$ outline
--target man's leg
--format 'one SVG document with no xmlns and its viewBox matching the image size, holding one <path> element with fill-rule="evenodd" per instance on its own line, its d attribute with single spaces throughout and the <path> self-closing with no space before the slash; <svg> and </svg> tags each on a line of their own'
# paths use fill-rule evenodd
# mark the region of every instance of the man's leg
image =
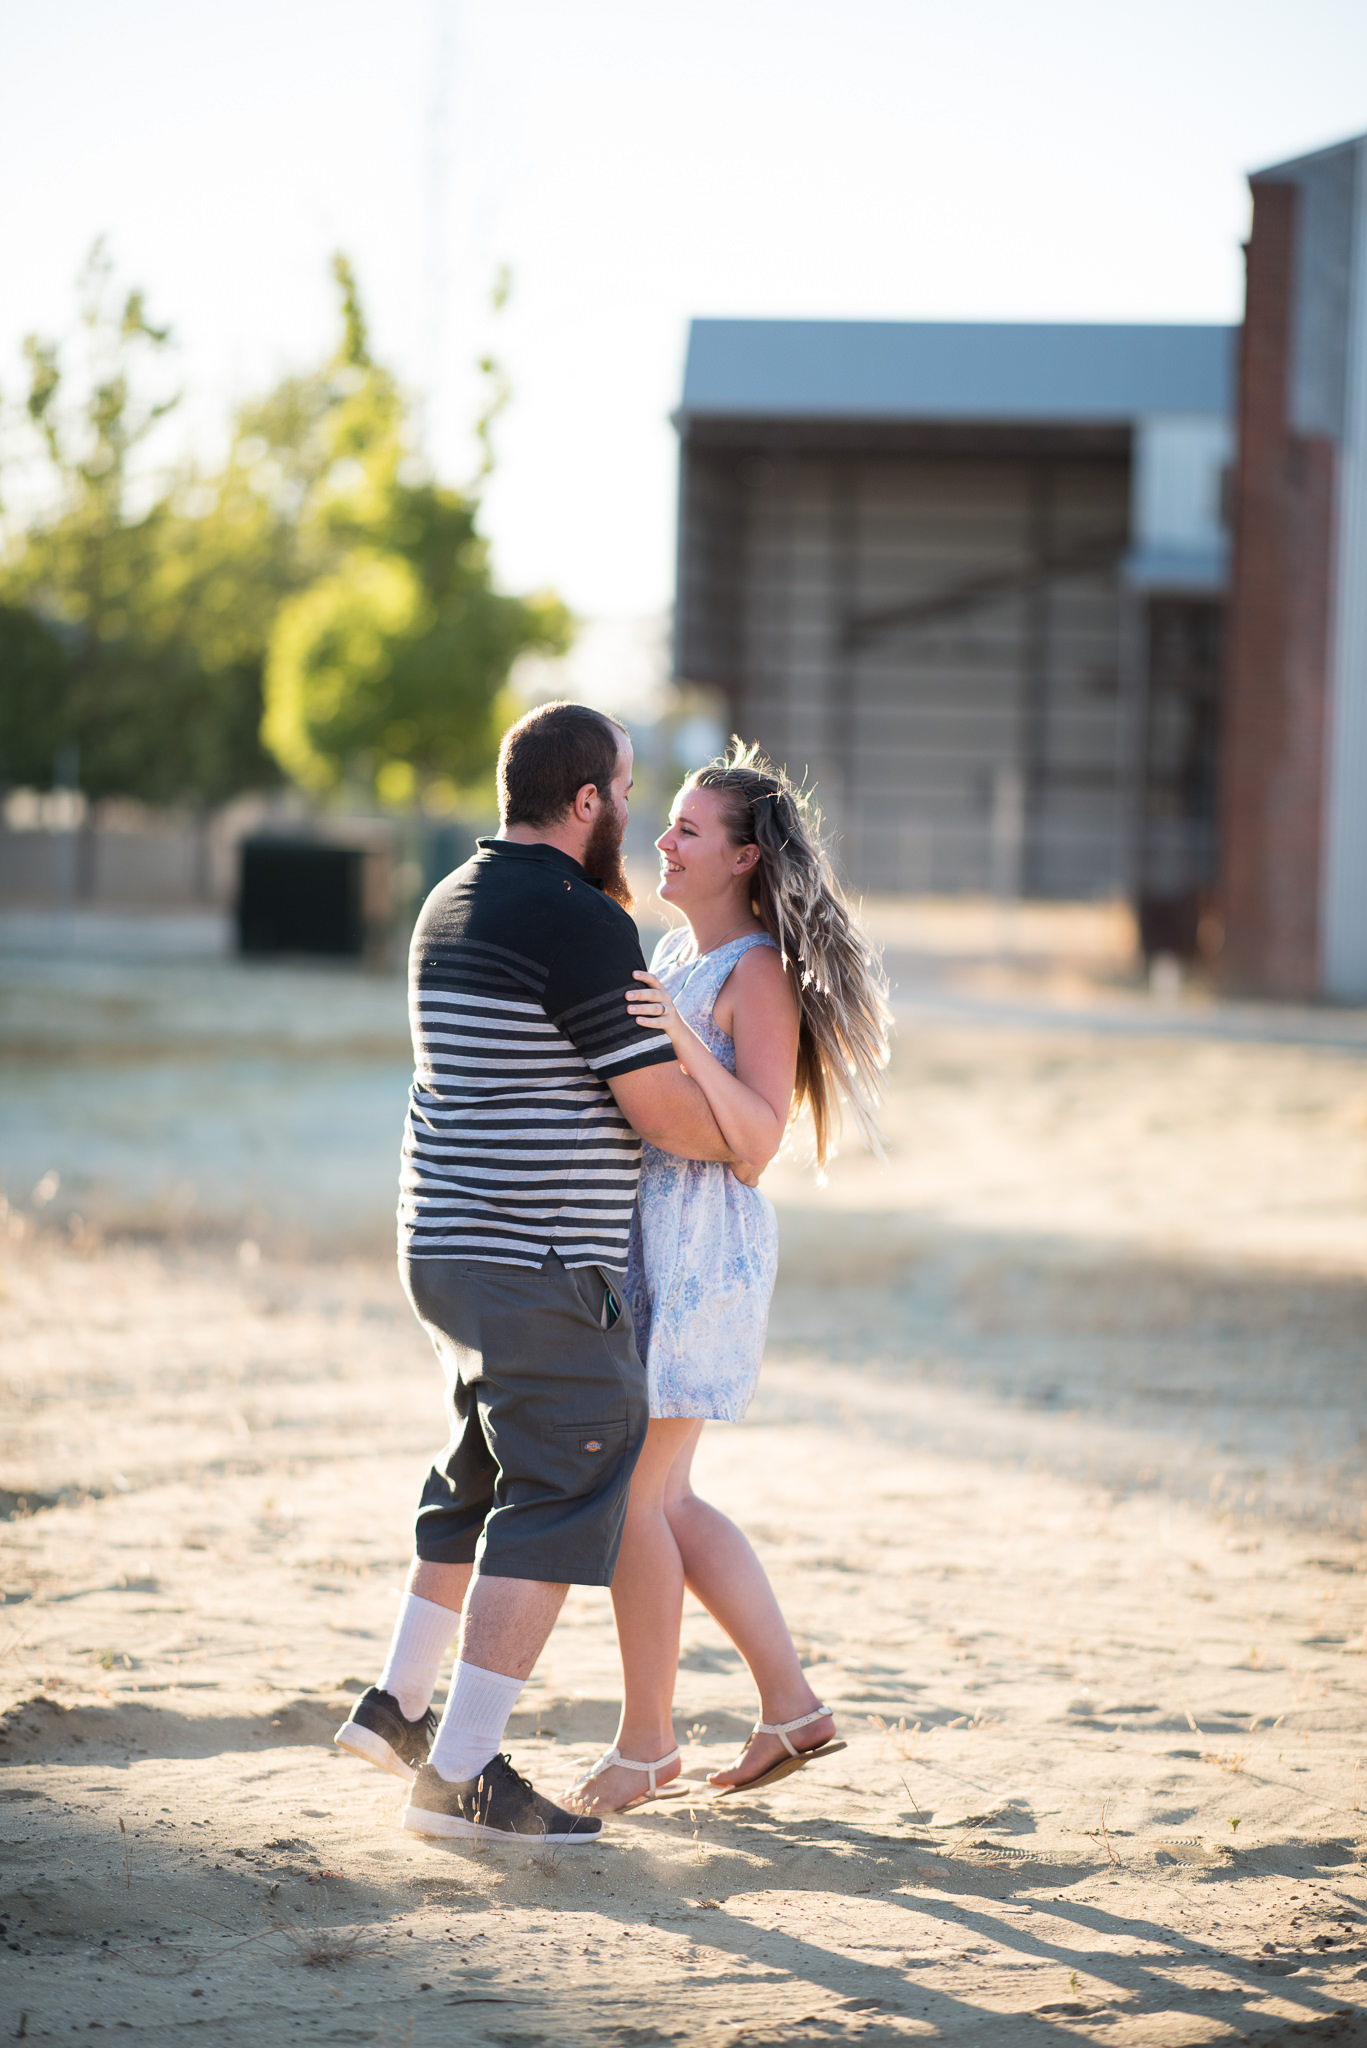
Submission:
<svg viewBox="0 0 1367 2048">
<path fill-rule="evenodd" d="M 415 1558 L 399 1607 L 386 1661 L 377 1680 L 356 1701 L 334 1739 L 339 1748 L 383 1770 L 409 1780 L 428 1758 L 437 1722 L 430 1705 L 443 1662 L 459 1626 L 462 1602 L 473 1570 L 470 1564 L 442 1564 Z"/>
<path fill-rule="evenodd" d="M 554 1253 L 539 1270 L 433 1262 L 429 1271 L 414 1264 L 413 1292 L 424 1320 L 452 1345 L 459 1445 L 430 1481 L 418 1519 L 418 1554 L 449 1561 L 477 1554 L 478 1562 L 465 1602 L 461 1641 L 445 1710 L 426 1765 L 417 1775 L 401 1824 L 418 1834 L 558 1844 L 594 1841 L 602 1823 L 558 1807 L 535 1790 L 500 1752 L 510 1714 L 561 1609 L 569 1584 L 610 1585 L 631 1472 L 647 1423 L 644 1375 L 627 1323 L 615 1326 L 616 1294 L 597 1268 L 568 1269 Z"/>
<path fill-rule="evenodd" d="M 473 1570 L 472 1563 L 446 1564 L 415 1557 L 410 1573 L 407 1592 L 460 1614 Z"/>
<path fill-rule="evenodd" d="M 480 1575 L 474 1578 L 465 1605 L 460 1645 L 446 1707 L 428 1760 L 448 1783 L 473 1781 L 499 1751 L 512 1709 L 546 1642 L 569 1589 L 563 1584 Z"/>
<path fill-rule="evenodd" d="M 458 1628 L 480 1526 L 492 1501 L 496 1468 L 483 1441 L 473 1395 L 461 1381 L 452 1338 L 419 1314 L 445 1368 L 454 1427 L 442 1461 L 428 1472 L 418 1509 L 418 1548 L 447 1553 L 444 1557 L 416 1556 L 399 1607 L 386 1661 L 377 1681 L 357 1701 L 334 1739 L 341 1749 L 409 1781 L 428 1758 L 437 1723 L 431 1702 L 441 1668 Z"/>
<path fill-rule="evenodd" d="M 444 1455 L 429 1472 L 419 1501 L 416 1551 L 398 1613 L 386 1663 L 375 1691 L 391 1696 L 409 1723 L 422 1722 L 421 1741 L 415 1732 L 410 1746 L 427 1757 L 436 1722 L 429 1709 L 444 1659 L 456 1635 L 471 1576 L 479 1530 L 493 1501 L 497 1468 L 486 1446 L 467 1369 L 478 1356 L 470 1341 L 478 1330 L 462 1327 L 458 1287 L 453 1317 L 442 1312 L 454 1304 L 427 1300 L 432 1278 L 425 1269 L 407 1275 L 407 1289 L 414 1309 L 432 1341 L 445 1375 L 452 1427 Z"/>
<path fill-rule="evenodd" d="M 459 1626 L 460 1615 L 473 1567 L 468 1564 L 450 1565 L 415 1559 L 400 1603 L 387 1659 L 377 1687 L 397 1700 L 405 1719 L 419 1720 L 429 1708 L 444 1659 Z"/>
<path fill-rule="evenodd" d="M 528 1678 L 548 1638 L 568 1592 L 568 1585 L 480 1574 L 474 1579 L 466 1605 L 458 1660 L 517 1677 L 521 1683 Z"/>
<path fill-rule="evenodd" d="M 467 1597 L 461 1643 L 445 1710 L 426 1766 L 418 1773 L 401 1821 L 405 1828 L 422 1835 L 500 1841 L 539 1848 L 594 1844 L 603 1826 L 598 1818 L 568 1811 L 537 1792 L 500 1751 L 507 1720 L 557 1618 L 568 1589 L 567 1584 L 476 1574 Z"/>
</svg>

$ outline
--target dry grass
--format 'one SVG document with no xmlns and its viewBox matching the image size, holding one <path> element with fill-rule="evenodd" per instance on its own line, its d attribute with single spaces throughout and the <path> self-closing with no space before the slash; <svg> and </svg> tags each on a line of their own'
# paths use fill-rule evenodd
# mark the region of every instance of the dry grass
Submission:
<svg viewBox="0 0 1367 2048">
<path fill-rule="evenodd" d="M 879 1715 L 875 1714 L 869 1717 L 870 1726 L 880 1733 L 884 1739 L 879 1753 L 881 1758 L 887 1755 L 889 1748 L 904 1761 L 911 1760 L 916 1752 L 922 1724 L 918 1721 L 909 1729 L 904 1715 L 895 1724 L 887 1722 Z"/>
<path fill-rule="evenodd" d="M 522 1867 L 533 1871 L 549 1880 L 558 1880 L 561 1873 L 561 1864 L 564 1853 L 564 1844 L 552 1844 L 545 1837 L 543 1828 L 542 1846 L 526 1860 Z"/>
<path fill-rule="evenodd" d="M 302 1927 L 277 1919 L 273 1924 L 273 1932 L 285 1939 L 296 1960 L 305 1967 L 326 1969 L 338 1967 L 363 1958 L 375 1945 L 362 1929 L 334 1930 L 315 1925 Z"/>
</svg>

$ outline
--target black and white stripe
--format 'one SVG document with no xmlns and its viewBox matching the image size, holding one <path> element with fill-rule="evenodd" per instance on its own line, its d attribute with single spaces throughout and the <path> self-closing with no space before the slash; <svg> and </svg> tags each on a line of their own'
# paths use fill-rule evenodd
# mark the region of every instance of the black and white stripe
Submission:
<svg viewBox="0 0 1367 2048">
<path fill-rule="evenodd" d="M 415 938 L 410 1007 L 416 1060 L 403 1148 L 400 1217 L 408 1257 L 460 1257 L 538 1267 L 552 1247 L 569 1266 L 598 1263 L 623 1268 L 640 1166 L 640 1142 L 616 1104 L 602 1076 L 672 1056 L 666 1037 L 643 1034 L 627 1014 L 624 998 L 629 978 L 552 1016 L 545 1007 L 549 968 L 525 954 L 467 936 L 448 943 Z"/>
</svg>

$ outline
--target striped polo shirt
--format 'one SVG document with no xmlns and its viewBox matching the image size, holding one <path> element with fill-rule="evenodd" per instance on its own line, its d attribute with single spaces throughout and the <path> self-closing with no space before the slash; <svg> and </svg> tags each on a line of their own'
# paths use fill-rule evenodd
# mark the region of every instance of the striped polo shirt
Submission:
<svg viewBox="0 0 1367 2048">
<path fill-rule="evenodd" d="M 401 1249 L 411 1258 L 440 1257 L 539 1267 L 551 1249 L 570 1267 L 597 1264 L 623 1269 L 641 1162 L 640 1141 L 615 1103 L 607 1078 L 675 1059 L 669 1040 L 634 1023 L 623 998 L 644 963 L 635 923 L 573 859 L 552 846 L 482 838 L 472 859 L 438 885 L 422 907 L 409 954 L 409 1006 L 415 1065 L 404 1138 L 399 1216 Z"/>
</svg>

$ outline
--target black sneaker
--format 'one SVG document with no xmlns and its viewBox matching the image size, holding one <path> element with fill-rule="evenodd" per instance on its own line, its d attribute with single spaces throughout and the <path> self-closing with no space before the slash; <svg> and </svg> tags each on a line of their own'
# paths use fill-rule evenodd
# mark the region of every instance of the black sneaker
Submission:
<svg viewBox="0 0 1367 2048">
<path fill-rule="evenodd" d="M 403 1827 L 425 1835 L 514 1842 L 531 1846 L 565 1846 L 596 1843 L 603 1825 L 599 1818 L 568 1812 L 534 1790 L 530 1782 L 514 1769 L 506 1753 L 495 1756 L 474 1780 L 450 1783 L 429 1763 L 416 1774 L 402 1820 Z"/>
<path fill-rule="evenodd" d="M 394 1695 L 373 1686 L 358 1698 L 346 1723 L 333 1736 L 337 1747 L 411 1783 L 418 1768 L 425 1764 L 436 1731 L 437 1717 L 430 1707 L 418 1720 L 406 1720 Z"/>
</svg>

